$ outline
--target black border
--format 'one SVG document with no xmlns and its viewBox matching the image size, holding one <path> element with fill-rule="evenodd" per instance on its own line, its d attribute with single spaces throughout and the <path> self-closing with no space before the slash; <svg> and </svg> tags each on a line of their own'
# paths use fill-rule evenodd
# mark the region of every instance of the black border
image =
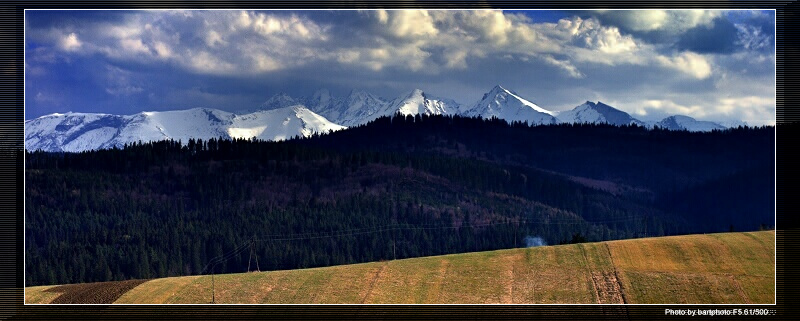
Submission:
<svg viewBox="0 0 800 321">
<path fill-rule="evenodd" d="M 752 306 L 756 308 L 776 309 L 777 317 L 795 314 L 797 307 L 786 306 L 798 298 L 795 258 L 800 247 L 798 226 L 784 215 L 791 215 L 792 184 L 800 173 L 794 168 L 797 158 L 790 153 L 800 142 L 794 135 L 800 125 L 800 109 L 792 103 L 800 100 L 798 61 L 800 50 L 797 40 L 800 21 L 800 6 L 794 1 L 725 1 L 715 0 L 698 2 L 686 0 L 653 2 L 618 0 L 606 2 L 571 1 L 550 2 L 542 1 L 386 1 L 378 2 L 356 1 L 311 1 L 293 2 L 225 1 L 218 0 L 197 2 L 177 1 L 85 1 L 77 2 L 55 1 L 7 1 L 0 4 L 0 319 L 73 319 L 78 320 L 101 319 L 230 319 L 285 318 L 366 319 L 370 318 L 393 319 L 423 318 L 474 319 L 633 319 L 676 318 L 663 315 L 665 309 L 723 308 L 746 308 L 750 306 L 702 306 L 637 305 L 615 306 L 593 305 L 501 305 L 497 306 L 441 305 L 298 305 L 294 306 L 240 305 L 212 306 L 208 305 L 78 306 L 23 306 L 23 141 L 24 9 L 106 9 L 181 8 L 204 9 L 217 8 L 280 9 L 341 8 L 423 8 L 586 9 L 705 8 L 709 9 L 740 8 L 776 9 L 776 121 L 776 234 L 776 285 L 777 301 L 775 306 Z"/>
</svg>

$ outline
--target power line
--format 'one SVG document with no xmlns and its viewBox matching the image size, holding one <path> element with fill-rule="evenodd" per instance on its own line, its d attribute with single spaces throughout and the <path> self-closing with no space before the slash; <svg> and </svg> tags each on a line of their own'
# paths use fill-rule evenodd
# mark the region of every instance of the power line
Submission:
<svg viewBox="0 0 800 321">
<path fill-rule="evenodd" d="M 261 238 L 254 237 L 246 242 L 229 251 L 211 259 L 200 274 L 204 274 L 210 267 L 212 275 L 212 303 L 215 303 L 214 267 L 243 252 L 244 250 L 250 248 L 252 258 L 254 251 L 254 246 L 256 242 L 269 242 L 284 241 L 305 240 L 329 238 L 362 235 L 387 232 L 391 231 L 395 232 L 403 230 L 451 230 L 465 228 L 474 228 L 513 224 L 517 225 L 534 224 L 557 225 L 569 225 L 588 224 L 592 225 L 600 223 L 611 223 L 640 220 L 644 217 L 624 217 L 612 219 L 595 221 L 590 221 L 580 218 L 558 221 L 548 220 L 508 219 L 498 222 L 489 223 L 452 225 L 430 224 L 393 224 L 381 226 L 358 228 L 328 232 L 312 232 L 288 234 L 268 234 Z M 248 273 L 250 269 L 250 262 L 248 259 Z M 258 266 L 257 255 L 256 255 L 256 263 Z"/>
<path fill-rule="evenodd" d="M 306 240 L 341 237 L 363 235 L 393 231 L 436 230 L 451 230 L 465 228 L 474 228 L 513 224 L 519 225 L 534 224 L 559 225 L 574 225 L 623 222 L 628 221 L 641 220 L 641 217 L 625 217 L 621 218 L 595 221 L 588 221 L 577 218 L 573 220 L 554 221 L 552 220 L 543 220 L 511 219 L 498 222 L 474 224 L 464 224 L 456 226 L 452 225 L 430 224 L 395 224 L 371 227 L 359 228 L 329 232 L 312 232 L 288 234 L 268 234 L 267 237 L 255 238 L 242 243 L 235 248 L 225 253 L 211 259 L 204 269 L 201 275 L 209 268 L 211 264 L 219 264 L 242 252 L 255 242 L 268 242 L 285 241 Z"/>
</svg>

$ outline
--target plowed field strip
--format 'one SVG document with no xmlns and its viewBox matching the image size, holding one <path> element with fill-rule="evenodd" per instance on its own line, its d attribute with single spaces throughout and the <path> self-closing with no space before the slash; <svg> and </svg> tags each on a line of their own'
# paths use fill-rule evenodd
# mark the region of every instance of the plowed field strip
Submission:
<svg viewBox="0 0 800 321">
<path fill-rule="evenodd" d="M 141 280 L 134 280 L 77 284 L 61 285 L 45 290 L 45 292 L 57 292 L 63 293 L 50 303 L 61 304 L 72 304 L 76 303 L 89 304 L 111 304 L 126 292 L 147 281 L 147 279 Z"/>
</svg>

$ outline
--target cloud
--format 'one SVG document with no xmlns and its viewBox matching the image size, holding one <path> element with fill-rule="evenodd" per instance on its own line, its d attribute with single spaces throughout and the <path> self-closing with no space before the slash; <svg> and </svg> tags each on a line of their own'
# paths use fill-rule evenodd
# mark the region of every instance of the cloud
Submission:
<svg viewBox="0 0 800 321">
<path fill-rule="evenodd" d="M 716 121 L 741 120 L 751 125 L 775 125 L 775 96 L 737 95 L 733 95 L 729 97 L 721 97 L 705 94 L 692 96 L 686 95 L 678 95 L 671 93 L 662 93 L 661 97 L 653 99 L 639 99 L 635 98 L 619 100 L 600 98 L 604 101 L 641 119 L 650 120 L 659 120 L 671 115 L 687 115 L 700 120 Z"/>
<path fill-rule="evenodd" d="M 670 57 L 660 56 L 656 58 L 659 63 L 664 66 L 670 68 L 675 69 L 699 79 L 703 79 L 707 78 L 711 75 L 712 69 L 711 65 L 708 61 L 705 56 L 691 52 L 684 52 L 678 55 Z"/>
<path fill-rule="evenodd" d="M 615 54 L 635 50 L 637 46 L 634 40 L 629 36 L 622 36 L 617 28 L 599 28 L 591 30 L 594 32 L 586 34 L 583 39 L 587 47 L 592 48 L 604 53 Z"/>
<path fill-rule="evenodd" d="M 699 53 L 715 53 L 726 54 L 734 52 L 737 46 L 735 45 L 739 32 L 735 26 L 729 20 L 722 17 L 718 17 L 709 25 L 700 25 L 694 28 L 688 30 L 679 36 L 675 44 L 675 48 L 680 51 L 693 51 Z"/>
<path fill-rule="evenodd" d="M 765 124 L 770 125 L 774 125 L 776 121 L 775 116 L 776 101 L 774 97 L 748 96 L 742 96 L 734 98 L 724 98 L 720 99 L 715 107 L 718 115 L 723 115 L 731 119 L 739 119 L 744 120 L 750 124 L 757 125 Z"/>
<path fill-rule="evenodd" d="M 190 95 L 180 106 L 205 100 L 234 108 L 230 98 L 241 104 L 262 100 L 278 89 L 304 94 L 327 85 L 346 92 L 352 89 L 374 90 L 388 97 L 418 87 L 469 105 L 487 88 L 502 83 L 548 107 L 568 108 L 588 99 L 618 102 L 623 109 L 642 111 L 652 118 L 667 111 L 726 116 L 745 115 L 746 106 L 721 101 L 738 97 L 769 97 L 774 91 L 774 36 L 770 27 L 773 16 L 746 12 L 658 10 L 648 11 L 559 12 L 540 20 L 540 11 L 507 12 L 496 10 L 249 11 L 168 11 L 133 11 L 92 18 L 93 14 L 70 12 L 44 14 L 38 11 L 26 12 L 26 74 L 37 81 L 25 83 L 34 92 L 57 92 L 78 102 L 76 106 L 102 103 L 69 93 L 98 92 L 103 104 L 140 105 L 153 104 L 166 97 L 180 103 L 179 95 Z M 84 69 L 98 68 L 97 75 L 105 76 L 104 65 L 118 66 L 126 81 L 112 82 L 105 78 L 92 79 L 91 84 L 79 84 L 74 80 L 85 73 Z M 765 103 L 754 109 L 770 110 Z M 34 94 L 25 103 L 36 103 Z M 716 105 L 720 112 L 706 111 Z"/>
<path fill-rule="evenodd" d="M 597 16 L 602 21 L 630 31 L 643 32 L 663 31 L 670 33 L 680 33 L 698 26 L 708 26 L 712 24 L 714 19 L 722 15 L 723 10 L 609 10 L 605 11 L 593 11 L 592 14 Z"/>
<path fill-rule="evenodd" d="M 373 12 L 378 23 L 384 26 L 384 31 L 392 36 L 403 39 L 414 39 L 422 37 L 428 37 L 437 35 L 439 31 L 434 24 L 433 17 L 429 14 L 427 10 L 398 10 L 390 11 L 381 10 Z"/>
<path fill-rule="evenodd" d="M 572 64 L 565 60 L 558 60 L 553 57 L 549 55 L 545 55 L 541 57 L 545 62 L 549 64 L 557 67 L 561 69 L 568 74 L 571 78 L 584 78 L 584 75 Z"/>
<path fill-rule="evenodd" d="M 738 37 L 736 44 L 740 45 L 748 50 L 759 50 L 772 47 L 771 44 L 772 37 L 765 34 L 761 28 L 744 24 L 736 24 L 735 26 L 738 31 Z"/>
<path fill-rule="evenodd" d="M 131 53 L 150 53 L 150 48 L 143 43 L 141 39 L 135 39 L 127 38 L 120 40 L 120 45 L 121 49 Z"/>
<path fill-rule="evenodd" d="M 640 113 L 647 114 L 646 110 L 653 110 L 660 111 L 665 114 L 694 115 L 698 117 L 702 117 L 706 115 L 706 113 L 703 107 L 699 105 L 682 105 L 669 100 L 644 100 L 640 106 Z"/>
<path fill-rule="evenodd" d="M 220 44 L 224 45 L 228 43 L 224 41 L 219 33 L 213 30 L 209 30 L 207 34 L 205 39 L 206 43 L 209 47 L 213 47 L 219 44 Z"/>
<path fill-rule="evenodd" d="M 448 68 L 461 69 L 465 69 L 468 67 L 466 62 L 466 58 L 469 52 L 465 50 L 454 49 L 456 50 L 446 50 L 445 53 L 446 65 L 444 66 Z"/>
<path fill-rule="evenodd" d="M 500 11 L 475 11 L 473 12 L 460 12 L 451 15 L 446 12 L 438 12 L 437 16 L 445 25 L 447 29 L 458 32 L 456 35 L 461 38 L 467 40 L 473 40 L 479 42 L 486 42 L 500 46 L 505 45 L 516 35 L 524 35 L 528 30 L 524 25 L 513 20 L 512 17 L 508 17 Z M 524 40 L 522 39 L 513 39 L 516 40 Z"/>
<path fill-rule="evenodd" d="M 76 51 L 80 48 L 82 44 L 75 33 L 71 33 L 67 35 L 66 35 L 61 39 L 60 44 L 61 49 L 67 51 Z"/>
<path fill-rule="evenodd" d="M 120 68 L 108 65 L 106 67 L 106 82 L 107 86 L 105 89 L 106 93 L 116 96 L 120 96 L 121 95 L 126 96 L 143 92 L 145 90 L 140 86 L 131 84 L 132 72 L 124 70 Z"/>
<path fill-rule="evenodd" d="M 214 74 L 228 74 L 236 71 L 237 69 L 235 65 L 226 61 L 221 57 L 212 54 L 207 51 L 202 51 L 195 53 L 189 51 L 188 61 L 184 62 L 189 64 L 193 71 L 201 73 Z"/>
<path fill-rule="evenodd" d="M 129 95 L 142 92 L 144 88 L 128 85 L 130 86 L 114 87 L 106 88 L 106 92 L 112 95 Z"/>
<path fill-rule="evenodd" d="M 157 57 L 164 59 L 168 59 L 168 58 L 172 57 L 173 53 L 171 49 L 166 43 L 159 41 L 154 41 L 153 48 Z"/>
<path fill-rule="evenodd" d="M 234 29 L 230 31 L 251 30 L 268 39 L 277 39 L 271 37 L 284 37 L 295 40 L 306 39 L 315 39 L 324 38 L 324 30 L 318 25 L 309 19 L 293 14 L 286 16 L 257 12 L 244 11 L 237 14 L 226 14 L 220 17 L 224 24 L 238 25 L 239 29 Z"/>
<path fill-rule="evenodd" d="M 301 66 L 315 61 L 356 66 L 374 71 L 381 71 L 387 68 L 434 74 L 449 70 L 466 70 L 470 59 L 510 55 L 523 62 L 535 57 L 564 71 L 565 77 L 580 78 L 579 64 L 630 64 L 643 65 L 656 61 L 662 65 L 681 66 L 681 62 L 693 62 L 697 60 L 678 55 L 658 58 L 655 48 L 639 41 L 614 26 L 604 26 L 598 19 L 564 18 L 555 23 L 534 23 L 528 16 L 492 10 L 469 11 L 379 10 L 349 15 L 356 21 L 366 16 L 358 31 L 334 23 L 328 24 L 316 21 L 309 16 L 295 13 L 236 11 L 211 12 L 203 15 L 168 13 L 181 19 L 168 19 L 164 15 L 152 12 L 129 16 L 116 24 L 104 22 L 87 28 L 95 36 L 88 38 L 85 50 L 101 53 L 113 58 L 143 63 L 168 62 L 194 72 L 221 75 L 265 73 Z M 67 49 L 81 46 L 75 35 L 68 43 Z M 701 69 L 673 68 L 697 76 Z M 646 12 L 639 19 L 658 21 Z M 687 19 L 694 24 L 702 19 Z"/>
<path fill-rule="evenodd" d="M 41 92 L 37 92 L 34 96 L 33 98 L 37 103 L 41 103 L 52 104 L 57 103 L 57 99 Z"/>
<path fill-rule="evenodd" d="M 260 71 L 271 71 L 276 70 L 281 68 L 280 63 L 274 59 L 266 55 L 258 55 L 254 57 L 255 63 L 255 67 Z"/>
</svg>

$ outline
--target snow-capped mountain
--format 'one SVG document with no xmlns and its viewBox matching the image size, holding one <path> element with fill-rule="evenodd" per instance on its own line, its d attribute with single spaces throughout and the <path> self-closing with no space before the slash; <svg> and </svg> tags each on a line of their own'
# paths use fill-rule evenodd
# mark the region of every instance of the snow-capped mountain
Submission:
<svg viewBox="0 0 800 321">
<path fill-rule="evenodd" d="M 388 116 L 398 113 L 405 116 L 426 115 L 446 115 L 455 114 L 459 108 L 458 104 L 451 100 L 438 98 L 428 95 L 419 89 L 415 89 L 410 92 L 399 97 L 387 104 L 382 114 Z"/>
<path fill-rule="evenodd" d="M 309 136 L 316 132 L 334 131 L 364 124 L 383 116 L 406 115 L 458 115 L 470 117 L 497 118 L 510 122 L 519 121 L 534 125 L 564 123 L 606 123 L 616 125 L 636 124 L 651 128 L 656 127 L 672 130 L 705 131 L 747 125 L 740 121 L 730 120 L 723 124 L 707 121 L 699 121 L 687 116 L 677 115 L 654 121 L 643 122 L 622 111 L 601 102 L 586 102 L 571 110 L 558 113 L 546 110 L 512 91 L 497 85 L 472 106 L 461 106 L 453 100 L 431 96 L 417 88 L 390 101 L 364 91 L 353 90 L 344 98 L 334 97 L 328 90 L 322 89 L 307 97 L 295 98 L 283 92 L 273 96 L 253 111 L 234 113 L 206 108 L 157 112 L 144 112 L 132 115 L 117 115 L 94 113 L 72 113 L 47 115 L 25 122 L 25 146 L 27 150 L 64 151 L 73 152 L 122 146 L 127 143 L 172 139 L 187 142 L 190 138 L 206 140 L 212 138 L 256 138 L 264 140 L 282 140 L 297 136 Z"/>
<path fill-rule="evenodd" d="M 346 98 L 339 98 L 332 96 L 328 90 L 323 89 L 317 91 L 312 95 L 306 98 L 294 98 L 282 93 L 274 96 L 261 105 L 261 109 L 271 109 L 300 104 L 335 123 L 345 126 L 355 126 L 364 124 L 383 116 L 393 116 L 397 113 L 404 115 L 443 115 L 455 114 L 460 107 L 455 101 L 431 96 L 418 89 L 413 90 L 390 101 L 385 100 L 368 92 L 353 89 Z"/>
<path fill-rule="evenodd" d="M 663 129 L 674 130 L 685 130 L 695 132 L 701 132 L 726 129 L 726 127 L 714 122 L 706 121 L 699 121 L 689 116 L 677 115 L 667 117 L 653 125 Z"/>
<path fill-rule="evenodd" d="M 587 101 L 583 104 L 578 106 L 571 110 L 562 112 L 557 115 L 558 120 L 563 123 L 604 123 L 621 126 L 622 125 L 636 125 L 645 126 L 644 122 L 634 118 L 625 112 L 598 101 L 597 103 Z"/>
<path fill-rule="evenodd" d="M 509 122 L 518 121 L 526 122 L 530 124 L 554 124 L 558 122 L 553 112 L 542 108 L 517 94 L 498 85 L 484 95 L 482 99 L 470 108 L 461 111 L 460 114 L 465 116 L 474 117 L 490 118 L 494 117 L 505 120 Z"/>
<path fill-rule="evenodd" d="M 265 140 L 282 140 L 297 136 L 309 136 L 316 132 L 324 132 L 340 130 L 346 127 L 335 124 L 302 106 L 293 106 L 239 115 L 209 108 L 196 108 L 184 110 L 157 112 L 144 112 L 132 115 L 119 115 L 80 113 L 52 114 L 25 121 L 25 148 L 29 150 L 62 151 L 74 152 L 122 146 L 127 143 L 165 140 L 170 139 L 186 142 L 191 138 L 197 139 L 224 138 L 250 138 L 254 137 Z"/>
<path fill-rule="evenodd" d="M 119 129 L 130 121 L 124 116 L 104 114 L 70 113 L 62 114 L 56 113 L 25 121 L 25 149 L 30 150 L 61 151 L 68 151 L 75 152 L 106 147 L 108 142 L 118 135 Z M 85 138 L 79 139 L 82 135 Z"/>
<path fill-rule="evenodd" d="M 358 90 L 353 90 L 343 99 L 338 99 L 331 96 L 328 92 L 325 96 L 313 95 L 308 101 L 309 108 L 317 113 L 338 124 L 345 126 L 354 126 L 363 124 L 378 117 L 376 115 L 384 109 L 387 102 L 381 98 L 367 92 Z"/>
</svg>

